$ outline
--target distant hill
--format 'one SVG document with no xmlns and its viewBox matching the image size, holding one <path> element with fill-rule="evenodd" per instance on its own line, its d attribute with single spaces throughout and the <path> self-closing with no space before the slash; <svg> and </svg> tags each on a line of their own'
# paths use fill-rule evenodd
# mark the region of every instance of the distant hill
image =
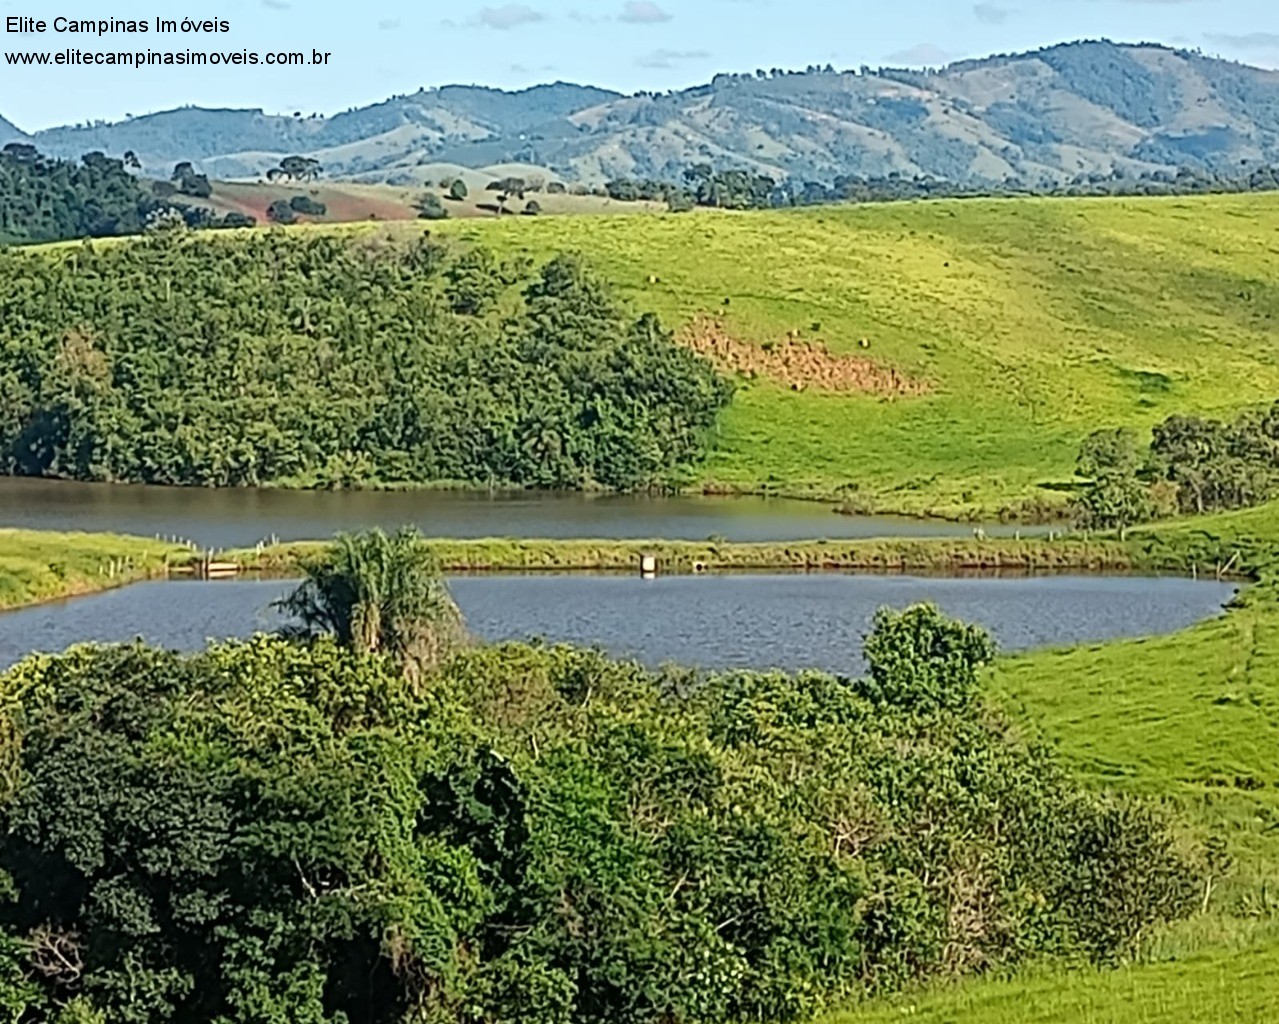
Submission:
<svg viewBox="0 0 1279 1024">
<path fill-rule="evenodd" d="M 331 177 L 414 186 L 428 180 L 425 168 L 445 162 L 474 168 L 511 162 L 540 166 L 567 181 L 595 182 L 616 177 L 674 177 L 693 162 L 748 168 L 778 177 L 830 182 L 837 176 L 928 175 L 964 183 L 1017 181 L 1031 187 L 1094 174 L 1139 173 L 1184 167 L 1234 174 L 1244 165 L 1279 162 L 1279 73 L 1215 59 L 1191 51 L 1094 41 L 958 63 L 940 70 L 884 69 L 779 71 L 717 76 L 710 84 L 677 92 L 630 96 L 561 82 L 518 92 L 458 86 L 426 90 L 330 117 L 267 115 L 260 111 L 180 109 L 110 124 L 50 129 L 34 136 L 43 151 L 68 157 L 96 148 L 115 155 L 134 150 L 148 171 L 166 174 L 177 160 L 196 160 L 211 177 L 256 177 L 289 152 L 315 156 Z"/>
<path fill-rule="evenodd" d="M 16 141 L 26 141 L 26 136 L 19 129 L 10 122 L 4 118 L 0 116 L 0 146 Z"/>
</svg>

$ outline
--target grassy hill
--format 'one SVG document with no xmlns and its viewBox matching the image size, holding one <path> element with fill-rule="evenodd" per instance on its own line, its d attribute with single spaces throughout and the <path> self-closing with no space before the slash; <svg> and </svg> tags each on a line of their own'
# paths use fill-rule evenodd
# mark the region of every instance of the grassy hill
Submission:
<svg viewBox="0 0 1279 1024">
<path fill-rule="evenodd" d="M 776 491 L 846 499 L 853 508 L 953 516 L 1059 508 L 1071 487 L 1076 446 L 1088 432 L 1106 424 L 1147 428 L 1178 411 L 1222 415 L 1279 397 L 1279 194 L 1183 198 L 956 200 L 740 213 L 701 211 L 681 215 L 454 219 L 430 224 L 433 232 L 542 260 L 566 249 L 583 253 L 637 309 L 656 311 L 688 341 L 740 376 L 743 384 L 721 422 L 696 486 L 711 490 Z M 422 222 L 393 226 L 304 226 L 298 230 L 420 232 Z M 260 205 L 267 186 L 246 186 Z"/>
<path fill-rule="evenodd" d="M 632 302 L 688 329 L 690 324 L 758 348 L 764 371 L 744 386 L 727 415 L 702 481 L 708 485 L 827 493 L 854 486 L 859 503 L 911 512 L 990 511 L 1017 501 L 1060 501 L 1079 439 L 1102 424 L 1148 427 L 1174 411 L 1225 412 L 1279 396 L 1279 240 L 1279 196 L 1232 196 L 1182 199 L 946 201 L 737 214 L 701 212 L 675 217 L 446 223 L 444 231 L 538 257 L 564 249 L 580 250 L 621 286 Z M 819 367 L 770 379 L 763 349 L 785 345 L 792 331 L 827 350 L 826 362 L 869 360 L 923 386 L 924 393 L 904 397 L 833 389 Z"/>
<path fill-rule="evenodd" d="M 495 195 L 484 186 L 509 172 L 498 167 L 489 173 L 467 170 L 448 165 L 436 165 L 426 187 L 404 187 L 380 184 L 323 181 L 309 184 L 282 184 L 240 181 L 213 181 L 213 193 L 207 200 L 180 199 L 192 206 L 205 206 L 220 215 L 235 211 L 252 216 L 261 224 L 267 223 L 266 210 L 274 201 L 304 194 L 326 205 L 327 213 L 321 218 L 303 218 L 321 223 L 381 221 L 417 221 L 416 203 L 428 192 L 440 197 L 451 218 L 495 218 L 497 214 L 482 204 L 492 205 Z M 545 216 L 660 212 L 665 204 L 646 202 L 621 202 L 603 196 L 537 193 L 528 193 L 524 202 L 512 198 L 507 208 L 518 215 L 531 199 L 536 201 Z M 467 198 L 461 201 L 449 200 L 438 182 L 446 177 L 465 179 L 469 190 Z"/>
</svg>

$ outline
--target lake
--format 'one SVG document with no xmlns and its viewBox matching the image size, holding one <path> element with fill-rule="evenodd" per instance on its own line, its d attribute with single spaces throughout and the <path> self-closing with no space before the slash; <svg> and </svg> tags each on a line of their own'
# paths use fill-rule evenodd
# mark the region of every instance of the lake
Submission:
<svg viewBox="0 0 1279 1024">
<path fill-rule="evenodd" d="M 457 491 L 342 492 L 257 489 L 211 489 L 77 483 L 23 478 L 4 478 L 0 480 L 0 525 L 44 530 L 106 532 L 182 538 L 212 549 L 252 546 L 260 541 L 324 539 L 344 530 L 412 524 L 433 537 L 638 538 L 704 540 L 714 535 L 739 542 L 888 537 L 971 537 L 973 525 L 920 519 L 838 515 L 828 503 L 757 497 L 654 497 L 634 495 L 528 492 L 494 494 Z M 990 524 L 984 529 L 992 536 L 1013 534 L 1018 528 Z M 1022 527 L 1024 535 L 1044 531 Z"/>
<path fill-rule="evenodd" d="M 473 633 L 489 641 L 537 638 L 601 647 L 618 656 L 637 659 L 654 666 L 667 662 L 707 668 L 820 668 L 848 675 L 862 671 L 860 648 L 876 608 L 930 600 L 955 617 L 984 624 L 1009 651 L 1172 632 L 1219 613 L 1237 589 L 1231 584 L 1166 577 L 1072 576 L 933 578 L 910 576 L 823 573 L 804 574 L 675 576 L 645 580 L 631 575 L 515 575 L 455 577 L 449 583 Z M 186 650 L 200 649 L 207 640 L 246 636 L 281 625 L 270 604 L 296 584 L 290 581 L 238 580 L 220 582 L 152 582 L 82 598 L 0 614 L 0 667 L 8 666 L 32 650 L 58 651 L 79 640 L 124 641 L 140 636 L 157 645 Z"/>
</svg>

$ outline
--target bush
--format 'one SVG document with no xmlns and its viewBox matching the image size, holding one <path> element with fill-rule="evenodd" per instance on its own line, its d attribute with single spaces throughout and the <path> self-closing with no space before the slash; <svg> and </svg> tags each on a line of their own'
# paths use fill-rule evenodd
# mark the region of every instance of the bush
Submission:
<svg viewBox="0 0 1279 1024">
<path fill-rule="evenodd" d="M 449 215 L 448 210 L 444 208 L 438 196 L 433 193 L 426 193 L 421 197 L 416 206 L 419 218 L 429 220 L 438 220 L 447 219 Z"/>
<path fill-rule="evenodd" d="M 272 202 L 266 210 L 267 219 L 278 224 L 287 225 L 295 223 L 297 219 L 295 211 L 288 200 L 280 199 Z"/>
<path fill-rule="evenodd" d="M 327 212 L 326 205 L 306 195 L 295 195 L 289 200 L 289 204 L 294 213 L 310 216 L 324 216 Z"/>
<path fill-rule="evenodd" d="M 482 1020 L 557 1023 L 794 1020 L 846 999 L 935 977 L 1005 968 L 1044 955 L 1111 961 L 1153 923 L 1184 914 L 1194 905 L 1194 868 L 1177 853 L 1165 824 L 1142 805 L 1093 797 L 971 700 L 881 700 L 882 686 L 808 674 L 651 675 L 591 652 L 515 646 L 465 651 L 414 685 L 378 655 L 357 655 L 322 637 L 300 644 L 263 637 L 186 658 L 133 645 L 30 660 L 5 678 L 0 859 L 10 900 L 0 907 L 0 947 L 14 1016 L 46 1021 L 77 1001 L 87 1018 L 208 1024 L 232 1019 L 330 1021 Z M 883 616 L 872 639 L 877 663 L 898 680 L 955 680 L 959 692 L 988 649 L 975 632 L 925 609 Z"/>
<path fill-rule="evenodd" d="M 867 696 L 875 702 L 913 711 L 959 710 L 969 706 L 978 693 L 978 670 L 995 658 L 995 645 L 989 634 L 979 627 L 962 624 L 944 616 L 934 604 L 920 604 L 899 613 L 886 608 L 876 612 L 873 631 L 866 641 L 864 654 L 871 673 L 863 685 Z"/>
<path fill-rule="evenodd" d="M 819 674 L 652 675 L 592 652 L 515 646 L 467 650 L 415 682 L 396 674 L 391 659 L 344 650 L 322 636 L 297 644 L 263 636 L 187 658 L 135 645 L 32 659 L 4 678 L 0 863 L 9 899 L 0 909 L 0 958 L 14 1017 L 46 1021 L 74 1003 L 85 1018 L 213 1024 L 231 1019 L 314 1021 L 482 1020 L 558 1024 L 794 1020 L 858 995 L 1049 955 L 1113 961 L 1151 924 L 1187 913 L 1194 903 L 1194 867 L 1178 854 L 1164 822 L 1141 805 L 1089 795 L 971 698 L 970 675 L 990 651 L 981 633 L 922 608 L 881 615 L 871 640 L 873 680 L 863 684 Z"/>
</svg>

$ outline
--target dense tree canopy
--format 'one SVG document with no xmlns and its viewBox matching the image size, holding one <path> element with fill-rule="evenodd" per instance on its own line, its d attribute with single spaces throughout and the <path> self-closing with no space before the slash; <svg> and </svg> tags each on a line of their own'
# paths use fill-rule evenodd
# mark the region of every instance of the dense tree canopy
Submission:
<svg viewBox="0 0 1279 1024">
<path fill-rule="evenodd" d="M 156 204 L 151 194 L 125 169 L 124 163 L 95 152 L 86 155 L 80 163 L 44 158 L 30 145 L 13 142 L 0 151 L 0 242 L 30 242 L 139 232 Z"/>
<path fill-rule="evenodd" d="M 1279 495 L 1279 402 L 1266 409 L 1245 411 L 1230 422 L 1188 415 L 1172 415 L 1154 428 L 1148 450 L 1140 451 L 1135 433 L 1121 429 L 1106 429 L 1091 434 L 1080 447 L 1077 468 L 1080 475 L 1089 479 L 1074 501 L 1076 514 L 1083 526 L 1121 529 L 1162 514 L 1196 514 L 1255 506 Z"/>
<path fill-rule="evenodd" d="M 0 251 L 0 466 L 10 473 L 195 485 L 253 485 L 273 482 L 334 487 L 448 480 L 550 487 L 661 485 L 702 455 L 704 437 L 730 393 L 708 364 L 676 344 L 654 317 L 631 318 L 602 283 L 573 258 L 560 257 L 537 269 L 500 261 L 484 249 L 443 246 L 423 237 L 405 244 L 380 236 L 300 236 L 277 232 L 235 237 L 161 233 L 134 241 L 53 252 Z"/>
<path fill-rule="evenodd" d="M 173 182 L 154 182 L 147 188 L 126 169 L 137 161 L 130 152 L 120 161 L 96 152 L 87 154 L 78 162 L 45 158 L 29 143 L 10 143 L 0 150 L 0 243 L 27 243 L 139 233 L 158 216 L 176 215 L 188 226 L 198 228 L 246 227 L 253 224 L 253 218 L 235 212 L 218 217 L 210 209 L 172 201 L 176 193 L 206 199 L 212 192 L 207 176 L 197 175 L 189 162 L 176 167 Z"/>
<path fill-rule="evenodd" d="M 740 170 L 717 170 L 707 163 L 685 168 L 681 181 L 617 178 L 604 185 L 607 196 L 622 201 L 665 201 L 672 210 L 685 211 L 697 206 L 737 209 L 804 206 L 848 202 L 875 202 L 935 198 L 1038 195 L 1077 196 L 1187 195 L 1271 191 L 1279 188 L 1279 167 L 1261 166 L 1240 174 L 1222 173 L 1199 169 L 1159 170 L 1135 174 L 1123 169 L 1112 173 L 1082 172 L 1069 181 L 1056 183 L 1032 182 L 1010 177 L 1001 184 L 955 181 L 931 175 L 911 175 L 892 172 L 883 176 L 836 175 L 830 183 L 793 178 L 777 182 L 773 178 Z"/>
<path fill-rule="evenodd" d="M 1160 821 L 1140 806 L 1089 795 L 982 706 L 973 687 L 990 640 L 926 607 L 879 618 L 873 680 L 743 673 L 704 678 L 673 671 L 656 676 L 587 652 L 514 646 L 467 650 L 415 683 L 403 680 L 391 659 L 343 648 L 324 638 L 302 644 L 264 637 L 186 658 L 137 646 L 88 648 L 26 662 L 0 681 L 0 882 L 0 1005 L 12 1019 L 200 1024 L 409 1024 L 671 1024 L 794 1019 L 847 996 L 1044 957 L 1105 960 L 1124 954 L 1151 923 L 1184 913 L 1196 902 L 1196 871 Z"/>
</svg>

